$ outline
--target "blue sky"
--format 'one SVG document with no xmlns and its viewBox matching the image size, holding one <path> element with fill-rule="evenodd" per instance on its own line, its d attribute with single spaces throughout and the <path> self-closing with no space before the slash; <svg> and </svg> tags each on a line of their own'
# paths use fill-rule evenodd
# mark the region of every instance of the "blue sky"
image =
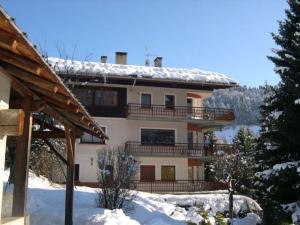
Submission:
<svg viewBox="0 0 300 225">
<path fill-rule="evenodd" d="M 128 64 L 143 65 L 145 60 L 145 48 L 151 54 L 150 61 L 155 55 L 163 57 L 163 66 L 172 67 L 198 68 L 227 74 L 244 85 L 254 86 L 263 85 L 266 81 L 270 84 L 276 84 L 280 79 L 273 71 L 273 65 L 266 57 L 275 46 L 270 34 L 272 32 L 277 32 L 278 26 L 277 21 L 284 18 L 284 10 L 287 6 L 286 0 L 253 0 L 249 1 L 239 0 L 89 0 L 28 0 L 24 1 L 10 0 L 0 0 L 0 4 L 14 18 L 21 29 L 28 34 L 29 38 L 51 56 L 58 56 L 58 50 L 64 54 L 77 59 L 99 60 L 101 55 L 107 55 L 109 62 L 114 63 L 114 51 L 128 51 Z"/>
</svg>

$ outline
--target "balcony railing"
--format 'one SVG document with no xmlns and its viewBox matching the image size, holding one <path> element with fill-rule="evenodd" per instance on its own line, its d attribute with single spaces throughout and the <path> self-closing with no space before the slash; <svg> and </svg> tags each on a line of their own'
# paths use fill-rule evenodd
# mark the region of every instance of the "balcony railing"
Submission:
<svg viewBox="0 0 300 225">
<path fill-rule="evenodd" d="M 229 122 L 234 120 L 235 118 L 233 110 L 229 109 L 215 108 L 199 107 L 177 106 L 171 107 L 167 107 L 164 105 L 151 105 L 147 106 L 133 103 L 128 103 L 126 109 L 126 114 L 128 118 L 141 119 L 165 120 L 174 120 L 191 121 L 195 120 L 202 121 L 225 121 Z"/>
<path fill-rule="evenodd" d="M 127 142 L 125 146 L 125 150 L 130 154 L 137 156 L 151 156 L 174 157 L 191 157 L 204 158 L 217 157 L 221 157 L 225 155 L 233 154 L 235 151 L 233 145 L 229 144 L 215 144 L 208 146 L 203 145 L 205 144 L 199 143 L 177 143 L 173 145 L 148 144 L 142 144 L 138 142 Z"/>
<path fill-rule="evenodd" d="M 160 193 L 165 192 L 196 192 L 214 190 L 223 190 L 227 189 L 227 184 L 219 182 L 211 182 L 200 180 L 191 180 L 193 181 L 185 180 L 178 180 L 174 181 L 135 181 L 132 187 L 132 189 L 139 190 L 137 191 L 154 192 Z"/>
</svg>

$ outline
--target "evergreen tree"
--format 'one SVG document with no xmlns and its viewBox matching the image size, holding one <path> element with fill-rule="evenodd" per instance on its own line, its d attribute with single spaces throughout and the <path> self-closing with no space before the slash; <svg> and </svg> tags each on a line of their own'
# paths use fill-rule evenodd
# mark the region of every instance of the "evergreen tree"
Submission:
<svg viewBox="0 0 300 225">
<path fill-rule="evenodd" d="M 257 196 L 260 203 L 264 209 L 264 224 L 270 224 L 274 225 L 288 223 L 290 219 L 284 212 L 284 204 L 292 203 L 296 203 L 300 201 L 300 177 L 298 168 L 300 160 L 300 133 L 299 129 L 300 121 L 300 105 L 296 103 L 300 96 L 300 1 L 296 0 L 289 0 L 289 9 L 285 11 L 287 18 L 283 21 L 279 22 L 279 34 L 272 34 L 274 40 L 279 47 L 279 49 L 273 51 L 275 55 L 267 57 L 275 64 L 275 72 L 280 75 L 281 80 L 276 87 L 265 86 L 266 96 L 263 104 L 261 108 L 262 117 L 261 124 L 261 134 L 258 145 L 256 158 L 258 163 L 257 168 Z"/>
<path fill-rule="evenodd" d="M 253 189 L 253 185 L 252 185 L 254 177 L 254 153 L 257 143 L 256 139 L 248 127 L 241 127 L 238 131 L 236 135 L 233 139 L 233 143 L 234 147 L 236 150 L 236 156 L 238 161 L 239 159 L 239 164 L 241 167 L 237 173 L 237 190 L 241 193 L 252 196 Z"/>
</svg>

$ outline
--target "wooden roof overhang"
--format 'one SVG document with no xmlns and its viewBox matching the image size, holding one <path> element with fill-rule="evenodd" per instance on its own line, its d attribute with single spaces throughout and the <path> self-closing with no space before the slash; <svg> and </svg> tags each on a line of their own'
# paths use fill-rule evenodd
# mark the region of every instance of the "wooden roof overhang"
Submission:
<svg viewBox="0 0 300 225">
<path fill-rule="evenodd" d="M 108 138 L 85 109 L 66 86 L 55 72 L 36 49 L 36 48 L 21 31 L 15 24 L 13 19 L 9 17 L 7 13 L 0 7 L 0 72 L 9 77 L 11 81 L 12 87 L 15 91 L 22 93 L 26 93 L 32 97 L 40 111 L 50 114 L 61 122 L 67 122 L 80 130 L 103 139 L 108 139 Z"/>
<path fill-rule="evenodd" d="M 88 73 L 72 74 L 65 74 L 67 73 L 57 71 L 58 74 L 68 80 L 68 83 L 75 81 L 77 83 L 71 83 L 76 85 L 80 85 L 80 83 L 84 83 L 85 85 L 90 86 L 88 85 L 94 86 L 98 84 L 104 84 L 102 83 L 108 84 L 125 85 L 146 86 L 161 87 L 182 89 L 201 90 L 205 90 L 212 91 L 215 89 L 222 89 L 240 86 L 236 83 L 215 83 L 188 81 L 181 80 L 161 79 L 149 78 L 125 76 L 121 76 L 110 74 L 112 75 L 103 75 L 99 74 L 95 75 L 89 75 Z"/>
</svg>

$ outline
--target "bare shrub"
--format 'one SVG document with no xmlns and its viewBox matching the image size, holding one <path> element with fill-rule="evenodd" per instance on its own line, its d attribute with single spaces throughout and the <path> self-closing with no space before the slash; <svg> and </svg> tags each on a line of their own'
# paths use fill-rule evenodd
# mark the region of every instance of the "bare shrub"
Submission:
<svg viewBox="0 0 300 225">
<path fill-rule="evenodd" d="M 102 208 L 113 209 L 119 209 L 121 208 L 126 210 L 129 206 L 129 204 L 132 200 L 132 189 L 134 185 L 134 179 L 137 173 L 138 169 L 138 164 L 134 157 L 128 154 L 121 149 L 116 149 L 114 150 L 108 150 L 102 151 L 98 153 L 98 183 L 99 189 L 97 201 L 98 206 Z"/>
</svg>

